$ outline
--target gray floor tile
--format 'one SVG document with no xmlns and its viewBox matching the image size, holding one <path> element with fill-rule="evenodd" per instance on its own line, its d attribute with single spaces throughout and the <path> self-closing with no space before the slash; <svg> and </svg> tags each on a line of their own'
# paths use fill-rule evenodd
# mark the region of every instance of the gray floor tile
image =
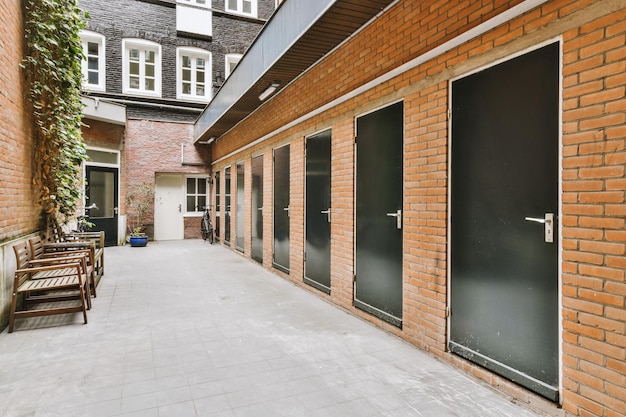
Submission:
<svg viewBox="0 0 626 417">
<path fill-rule="evenodd" d="M 375 416 L 400 417 L 538 417 L 452 367 L 328 303 L 221 246 L 192 240 L 175 242 L 152 242 L 145 248 L 113 247 L 106 249 L 106 270 L 85 326 L 77 315 L 52 316 L 18 321 L 14 334 L 0 333 L 0 402 L 10 405 L 0 413 L 1 417 L 186 417 L 258 417 Z"/>
</svg>

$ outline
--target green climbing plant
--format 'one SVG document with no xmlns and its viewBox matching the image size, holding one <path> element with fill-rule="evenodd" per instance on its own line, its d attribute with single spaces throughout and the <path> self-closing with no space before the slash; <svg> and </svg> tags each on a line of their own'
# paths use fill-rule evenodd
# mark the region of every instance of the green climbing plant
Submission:
<svg viewBox="0 0 626 417">
<path fill-rule="evenodd" d="M 78 8 L 77 0 L 24 0 L 26 48 L 22 66 L 26 71 L 30 88 L 29 95 L 34 117 L 34 175 L 33 182 L 36 190 L 38 202 L 42 208 L 44 216 L 60 214 L 69 217 L 73 215 L 82 192 L 80 166 L 87 158 L 81 132 L 81 121 L 82 105 L 80 94 L 82 76 L 81 65 L 83 54 L 79 30 L 84 27 L 87 14 Z"/>
</svg>

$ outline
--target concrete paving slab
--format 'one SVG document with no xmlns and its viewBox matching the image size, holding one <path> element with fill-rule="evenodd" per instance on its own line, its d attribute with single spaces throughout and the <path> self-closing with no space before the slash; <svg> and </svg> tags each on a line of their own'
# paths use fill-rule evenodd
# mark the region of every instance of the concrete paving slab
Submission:
<svg viewBox="0 0 626 417">
<path fill-rule="evenodd" d="M 152 242 L 145 248 L 116 247 L 106 248 L 106 270 L 88 316 L 90 322 L 84 326 L 79 314 L 17 320 L 15 333 L 0 333 L 0 416 L 13 417 L 130 416 L 181 417 L 308 416 L 467 417 L 535 417 L 541 415 L 514 403 L 455 368 L 269 272 L 224 247 L 197 240 Z"/>
</svg>

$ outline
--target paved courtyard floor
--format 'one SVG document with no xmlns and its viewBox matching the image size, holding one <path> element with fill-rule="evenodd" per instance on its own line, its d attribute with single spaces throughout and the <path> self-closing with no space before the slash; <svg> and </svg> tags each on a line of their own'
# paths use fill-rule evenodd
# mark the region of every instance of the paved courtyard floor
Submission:
<svg viewBox="0 0 626 417">
<path fill-rule="evenodd" d="M 227 249 L 198 240 L 150 243 L 146 248 L 114 247 L 106 249 L 105 273 L 85 326 L 79 314 L 17 320 L 15 333 L 0 333 L 0 415 L 14 417 L 132 416 L 137 417 L 271 416 L 352 417 L 384 416 L 393 417 L 531 417 L 538 416 L 445 363 L 275 275 Z"/>
</svg>

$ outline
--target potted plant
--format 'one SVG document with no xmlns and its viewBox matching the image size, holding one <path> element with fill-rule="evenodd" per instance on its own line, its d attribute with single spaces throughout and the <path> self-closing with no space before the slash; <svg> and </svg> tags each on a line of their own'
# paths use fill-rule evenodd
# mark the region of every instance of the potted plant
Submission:
<svg viewBox="0 0 626 417">
<path fill-rule="evenodd" d="M 145 227 L 144 218 L 153 201 L 154 195 L 153 186 L 145 181 L 132 187 L 128 191 L 126 196 L 127 214 L 127 225 L 129 232 L 129 241 L 132 247 L 139 247 L 146 246 L 148 241 L 148 237 L 145 233 Z"/>
</svg>

